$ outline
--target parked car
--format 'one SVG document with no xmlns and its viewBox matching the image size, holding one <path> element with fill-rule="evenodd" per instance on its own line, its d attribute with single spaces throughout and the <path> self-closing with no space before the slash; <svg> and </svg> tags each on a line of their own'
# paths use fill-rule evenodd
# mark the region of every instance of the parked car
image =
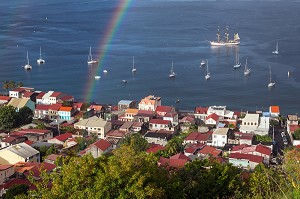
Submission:
<svg viewBox="0 0 300 199">
<path fill-rule="evenodd" d="M 284 137 L 286 136 L 285 132 L 281 132 L 281 136 Z"/>
</svg>

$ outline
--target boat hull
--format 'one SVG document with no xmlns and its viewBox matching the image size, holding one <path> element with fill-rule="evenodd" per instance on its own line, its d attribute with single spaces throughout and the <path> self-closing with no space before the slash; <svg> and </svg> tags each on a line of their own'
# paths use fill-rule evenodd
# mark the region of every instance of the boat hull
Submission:
<svg viewBox="0 0 300 199">
<path fill-rule="evenodd" d="M 96 60 L 92 60 L 87 62 L 89 64 L 95 64 L 99 62 Z"/>
<path fill-rule="evenodd" d="M 213 46 L 227 46 L 234 45 L 238 45 L 241 43 L 239 42 L 222 42 L 210 41 L 210 45 Z"/>
</svg>

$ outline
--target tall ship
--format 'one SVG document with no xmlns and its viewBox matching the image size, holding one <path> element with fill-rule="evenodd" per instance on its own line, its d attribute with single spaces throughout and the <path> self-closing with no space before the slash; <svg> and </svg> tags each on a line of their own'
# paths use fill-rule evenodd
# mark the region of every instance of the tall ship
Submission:
<svg viewBox="0 0 300 199">
<path fill-rule="evenodd" d="M 229 37 L 229 32 L 228 27 L 226 27 L 225 36 L 225 41 L 221 40 L 221 36 L 219 28 L 218 27 L 218 31 L 216 35 L 217 35 L 217 41 L 210 41 L 211 46 L 218 46 L 235 45 L 239 45 L 240 43 L 240 38 L 237 32 L 236 34 L 235 32 L 233 40 L 230 40 Z"/>
</svg>

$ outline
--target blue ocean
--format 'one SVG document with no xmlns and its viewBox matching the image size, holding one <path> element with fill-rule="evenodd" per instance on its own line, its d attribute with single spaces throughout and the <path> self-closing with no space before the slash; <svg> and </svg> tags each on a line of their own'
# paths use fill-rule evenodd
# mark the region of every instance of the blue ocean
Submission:
<svg viewBox="0 0 300 199">
<path fill-rule="evenodd" d="M 255 110 L 267 111 L 270 105 L 280 105 L 282 114 L 300 113 L 299 99 L 300 95 L 300 22 L 300 2 L 292 1 L 231 1 L 135 0 L 129 1 L 128 8 L 124 9 L 110 36 L 106 35 L 115 15 L 122 11 L 119 7 L 122 1 L 110 0 L 96 0 L 92 1 L 82 0 L 38 0 L 13 0 L 0 2 L 0 81 L 13 80 L 42 91 L 54 90 L 71 94 L 79 101 L 87 99 L 104 104 L 117 104 L 120 99 L 138 100 L 150 94 L 162 97 L 162 104 L 176 107 L 182 110 L 192 110 L 197 106 L 224 105 L 229 109 L 238 111 Z M 215 40 L 218 26 L 223 40 L 225 28 L 229 29 L 229 37 L 233 38 L 233 33 L 238 33 L 241 39 L 240 46 L 222 47 L 210 47 L 209 40 Z M 86 60 L 91 46 L 94 59 L 104 53 L 103 63 L 98 70 L 98 65 L 89 66 Z M 201 60 L 208 60 L 211 79 L 205 81 L 206 67 L 200 67 Z M 244 77 L 243 72 L 246 58 L 251 69 L 250 76 Z M 27 50 L 33 70 L 27 71 L 22 68 L 27 62 L 26 56 Z M 272 78 L 276 83 L 275 88 L 268 88 L 270 66 L 272 71 Z M 39 66 L 36 61 L 39 57 L 40 47 L 42 47 L 42 56 L 47 63 Z M 237 70 L 233 68 L 237 53 L 243 66 Z M 176 76 L 173 80 L 168 78 L 173 60 Z M 133 55 L 135 59 L 136 74 L 132 74 Z M 278 41 L 279 55 L 272 54 Z M 110 41 L 105 41 L 107 46 L 103 48 L 103 40 L 106 36 Z M 96 75 L 102 76 L 99 80 L 94 80 Z M 127 80 L 127 84 L 122 83 L 123 79 Z M 181 103 L 174 103 L 179 99 Z M 102 73 L 107 70 L 107 74 Z"/>
</svg>

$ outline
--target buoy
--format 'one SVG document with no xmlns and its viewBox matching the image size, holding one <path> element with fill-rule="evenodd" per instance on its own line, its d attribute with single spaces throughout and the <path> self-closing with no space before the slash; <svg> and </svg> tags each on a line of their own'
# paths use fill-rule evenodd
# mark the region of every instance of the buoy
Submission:
<svg viewBox="0 0 300 199">
<path fill-rule="evenodd" d="M 288 70 L 288 77 L 290 77 L 290 72 Z"/>
</svg>

